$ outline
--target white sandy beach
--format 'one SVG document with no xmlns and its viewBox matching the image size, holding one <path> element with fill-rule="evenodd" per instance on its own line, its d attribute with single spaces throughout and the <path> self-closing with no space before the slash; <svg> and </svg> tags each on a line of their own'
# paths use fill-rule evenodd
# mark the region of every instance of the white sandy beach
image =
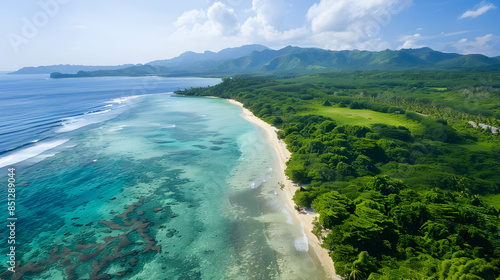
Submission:
<svg viewBox="0 0 500 280">
<path fill-rule="evenodd" d="M 286 177 L 284 171 L 286 167 L 286 162 L 289 160 L 291 153 L 287 150 L 286 145 L 283 141 L 278 139 L 276 132 L 276 128 L 258 118 L 251 112 L 248 109 L 244 108 L 242 103 L 234 100 L 228 99 L 230 103 L 240 106 L 243 110 L 242 117 L 247 120 L 259 126 L 265 130 L 269 142 L 272 146 L 279 158 L 280 165 L 280 169 L 282 176 L 282 182 L 285 186 L 283 189 L 283 197 L 285 201 L 298 221 L 302 224 L 309 241 L 309 247 L 321 263 L 327 274 L 331 276 L 331 279 L 340 280 L 340 276 L 336 275 L 333 262 L 328 253 L 324 248 L 322 248 L 318 239 L 312 232 L 313 226 L 312 222 L 313 222 L 314 217 L 320 216 L 316 213 L 300 213 L 294 210 L 293 211 L 295 205 L 292 199 L 294 194 L 298 187 Z"/>
</svg>

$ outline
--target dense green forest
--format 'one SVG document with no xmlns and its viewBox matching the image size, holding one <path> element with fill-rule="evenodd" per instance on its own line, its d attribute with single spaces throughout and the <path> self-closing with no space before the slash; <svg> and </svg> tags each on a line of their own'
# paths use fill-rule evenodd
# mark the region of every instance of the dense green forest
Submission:
<svg viewBox="0 0 500 280">
<path fill-rule="evenodd" d="M 176 92 L 183 95 L 214 96 L 238 100 L 257 116 L 279 128 L 278 136 L 285 141 L 293 155 L 287 165 L 286 176 L 302 185 L 293 198 L 298 208 L 311 207 L 320 215 L 313 232 L 323 241 L 323 246 L 330 251 L 337 273 L 347 279 L 500 279 L 500 136 L 489 128 L 474 127 L 469 121 L 500 127 L 500 72 L 383 72 L 336 72 L 297 77 L 269 79 L 261 78 L 225 78 L 221 84 L 212 87 L 192 89 Z"/>
</svg>

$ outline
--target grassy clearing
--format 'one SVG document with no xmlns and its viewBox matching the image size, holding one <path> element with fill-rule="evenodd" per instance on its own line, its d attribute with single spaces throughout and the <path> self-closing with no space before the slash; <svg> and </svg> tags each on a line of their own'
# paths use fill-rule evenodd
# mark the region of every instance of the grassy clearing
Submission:
<svg viewBox="0 0 500 280">
<path fill-rule="evenodd" d="M 439 87 L 435 87 L 433 88 L 429 88 L 429 89 L 439 92 L 444 92 L 448 90 L 447 88 Z"/>
<path fill-rule="evenodd" d="M 489 152 L 496 151 L 498 147 L 496 143 L 486 142 L 474 142 L 476 143 L 466 144 L 460 145 L 460 146 L 469 150 L 469 151 L 480 152 Z"/>
<path fill-rule="evenodd" d="M 486 205 L 490 205 L 496 207 L 494 208 L 500 209 L 500 194 L 494 194 L 490 195 L 486 195 L 482 196 L 483 201 Z"/>
<path fill-rule="evenodd" d="M 406 127 L 412 131 L 418 130 L 423 128 L 422 125 L 407 119 L 404 115 L 400 115 L 377 112 L 365 109 L 354 109 L 338 107 L 333 107 L 317 106 L 310 109 L 306 114 L 315 114 L 329 117 L 335 120 L 338 125 L 352 125 L 369 126 L 373 124 L 379 123 L 397 126 L 402 126 Z"/>
<path fill-rule="evenodd" d="M 378 123 L 396 126 L 403 126 L 408 128 L 414 135 L 419 134 L 424 130 L 424 126 L 418 123 L 408 119 L 403 115 L 399 115 L 388 113 L 383 113 L 365 109 L 352 109 L 344 107 L 328 107 L 317 105 L 305 113 L 302 113 L 303 115 L 310 114 L 320 115 L 332 118 L 339 125 L 349 125 L 370 126 Z M 488 142 L 473 142 L 475 143 L 460 144 L 461 147 L 474 152 L 489 152 L 496 151 L 498 147 L 496 143 Z"/>
</svg>

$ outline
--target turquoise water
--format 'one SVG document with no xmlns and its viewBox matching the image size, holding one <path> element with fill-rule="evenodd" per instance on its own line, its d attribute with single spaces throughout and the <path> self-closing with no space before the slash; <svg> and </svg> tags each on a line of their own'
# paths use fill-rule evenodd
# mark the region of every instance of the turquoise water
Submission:
<svg viewBox="0 0 500 280">
<path fill-rule="evenodd" d="M 97 279 L 115 277 L 122 279 L 323 279 L 324 275 L 318 264 L 307 251 L 307 243 L 300 225 L 294 223 L 279 194 L 277 160 L 265 138 L 262 129 L 240 118 L 241 109 L 221 99 L 207 98 L 177 97 L 170 94 L 150 94 L 137 97 L 112 118 L 74 130 L 70 135 L 61 135 L 55 140 L 61 143 L 56 149 L 46 151 L 38 162 L 23 167 L 16 174 L 18 227 L 16 235 L 17 260 L 21 260 L 14 278 L 7 272 L 1 276 L 7 279 Z M 6 194 L 4 189 L 0 194 L 3 201 Z M 6 268 L 6 259 L 1 264 Z"/>
</svg>

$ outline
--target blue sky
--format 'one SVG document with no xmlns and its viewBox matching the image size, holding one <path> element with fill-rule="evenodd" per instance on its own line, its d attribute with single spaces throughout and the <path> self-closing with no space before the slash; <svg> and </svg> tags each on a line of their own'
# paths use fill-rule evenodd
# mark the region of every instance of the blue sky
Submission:
<svg viewBox="0 0 500 280">
<path fill-rule="evenodd" d="M 441 51 L 466 54 L 477 53 L 493 56 L 500 56 L 500 4 L 498 0 L 461 0 L 457 1 L 403 0 L 187 0 L 180 1 L 175 0 L 50 0 L 22 1 L 0 0 L 0 70 L 13 70 L 26 66 L 61 64 L 112 65 L 131 63 L 145 63 L 153 60 L 172 58 L 186 51 L 218 51 L 224 48 L 256 43 L 277 49 L 289 45 L 305 47 L 316 47 L 335 50 L 351 49 L 372 50 L 429 47 Z"/>
</svg>

